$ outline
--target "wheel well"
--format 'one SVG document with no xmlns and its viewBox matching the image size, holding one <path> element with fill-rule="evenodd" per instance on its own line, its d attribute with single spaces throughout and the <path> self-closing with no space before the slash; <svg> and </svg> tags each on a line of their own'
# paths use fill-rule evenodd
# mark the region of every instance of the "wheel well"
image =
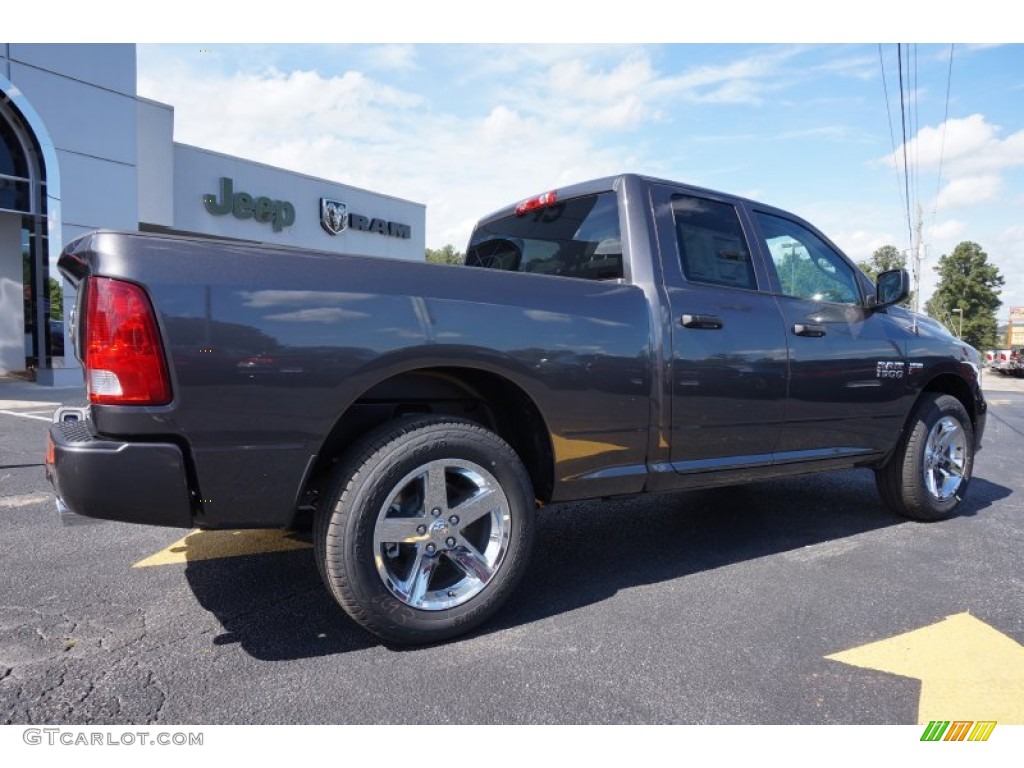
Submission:
<svg viewBox="0 0 1024 768">
<path fill-rule="evenodd" d="M 548 429 L 537 407 L 521 388 L 501 376 L 480 370 L 450 367 L 435 367 L 406 372 L 380 382 L 364 393 L 341 415 L 322 445 L 307 488 L 317 490 L 318 483 L 332 463 L 363 435 L 380 424 L 407 414 L 444 414 L 469 420 L 489 429 L 506 441 L 520 457 L 531 479 L 536 497 L 545 503 L 550 500 L 553 490 L 553 453 Z"/>
<path fill-rule="evenodd" d="M 930 381 L 923 391 L 947 394 L 957 398 L 964 407 L 971 419 L 972 423 L 976 425 L 977 417 L 976 404 L 969 385 L 961 378 L 952 374 L 943 374 Z"/>
</svg>

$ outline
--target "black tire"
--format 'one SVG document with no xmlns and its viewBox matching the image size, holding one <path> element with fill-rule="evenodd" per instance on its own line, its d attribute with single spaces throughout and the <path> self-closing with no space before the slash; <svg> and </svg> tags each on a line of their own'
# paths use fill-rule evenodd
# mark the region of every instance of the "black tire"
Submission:
<svg viewBox="0 0 1024 768">
<path fill-rule="evenodd" d="M 886 464 L 875 472 L 878 489 L 883 501 L 892 511 L 909 518 L 922 521 L 938 521 L 952 516 L 964 497 L 973 470 L 974 444 L 973 424 L 961 402 L 950 395 L 923 393 L 895 452 Z"/>
<path fill-rule="evenodd" d="M 478 425 L 441 416 L 418 416 L 391 422 L 370 433 L 349 451 L 333 472 L 314 524 L 314 552 L 324 582 L 341 607 L 360 625 L 390 643 L 413 644 L 436 642 L 467 632 L 488 619 L 512 593 L 526 569 L 534 534 L 534 498 L 530 479 L 516 453 L 498 436 Z"/>
</svg>

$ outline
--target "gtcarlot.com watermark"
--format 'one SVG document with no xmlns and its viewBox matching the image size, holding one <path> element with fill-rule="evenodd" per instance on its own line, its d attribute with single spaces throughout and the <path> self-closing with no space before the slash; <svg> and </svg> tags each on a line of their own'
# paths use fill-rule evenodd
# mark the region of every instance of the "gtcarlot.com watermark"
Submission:
<svg viewBox="0 0 1024 768">
<path fill-rule="evenodd" d="M 22 735 L 24 743 L 29 745 L 66 746 L 203 746 L 204 732 L 130 731 L 119 731 L 85 730 L 45 727 L 43 728 L 27 728 Z"/>
</svg>

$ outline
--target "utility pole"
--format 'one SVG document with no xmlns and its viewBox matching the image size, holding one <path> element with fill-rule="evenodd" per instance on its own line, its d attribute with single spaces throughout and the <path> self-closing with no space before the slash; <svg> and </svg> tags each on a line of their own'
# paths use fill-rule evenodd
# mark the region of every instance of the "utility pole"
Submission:
<svg viewBox="0 0 1024 768">
<path fill-rule="evenodd" d="M 914 231 L 913 254 L 913 280 L 914 284 L 913 309 L 915 313 L 920 311 L 919 307 L 920 301 L 920 283 L 921 279 L 922 243 L 923 213 L 919 202 L 916 209 L 917 216 Z"/>
</svg>

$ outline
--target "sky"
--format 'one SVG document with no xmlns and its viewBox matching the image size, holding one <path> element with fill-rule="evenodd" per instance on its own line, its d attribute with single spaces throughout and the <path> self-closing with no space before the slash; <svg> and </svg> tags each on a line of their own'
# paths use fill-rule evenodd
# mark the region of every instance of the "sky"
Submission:
<svg viewBox="0 0 1024 768">
<path fill-rule="evenodd" d="M 4 9 L 4 33 L 11 40 L 138 43 L 138 93 L 175 107 L 175 140 L 426 204 L 427 247 L 452 244 L 462 251 L 476 219 L 511 202 L 573 182 L 620 172 L 638 172 L 749 196 L 806 217 L 857 261 L 886 243 L 908 251 L 918 203 L 923 221 L 922 301 L 933 292 L 937 260 L 964 239 L 979 243 L 1005 278 L 1000 319 L 1024 300 L 1024 41 L 999 0 L 929 0 L 927 14 L 914 3 L 868 0 L 822 12 L 821 0 L 734 0 L 721 4 L 673 4 L 642 0 L 592 13 L 593 4 L 488 5 L 472 0 L 390 0 L 331 6 L 319 0 L 293 0 L 265 8 L 180 0 L 171 7 L 107 0 L 50 0 L 45 27 L 28 3 Z M 917 41 L 904 49 L 902 110 L 896 42 Z"/>
<path fill-rule="evenodd" d="M 1006 278 L 1000 319 L 1011 305 L 1024 305 L 1024 45 L 921 43 L 904 47 L 901 71 L 896 44 L 505 44 L 205 44 L 140 44 L 138 51 L 138 94 L 175 106 L 175 140 L 427 204 L 426 245 L 435 248 L 450 243 L 463 250 L 475 220 L 493 210 L 531 195 L 590 178 L 624 172 L 642 173 L 747 196 L 791 211 L 811 221 L 856 261 L 885 244 L 908 250 L 919 204 L 923 223 L 922 297 L 932 294 L 937 260 L 964 239 L 979 243 Z"/>
</svg>

